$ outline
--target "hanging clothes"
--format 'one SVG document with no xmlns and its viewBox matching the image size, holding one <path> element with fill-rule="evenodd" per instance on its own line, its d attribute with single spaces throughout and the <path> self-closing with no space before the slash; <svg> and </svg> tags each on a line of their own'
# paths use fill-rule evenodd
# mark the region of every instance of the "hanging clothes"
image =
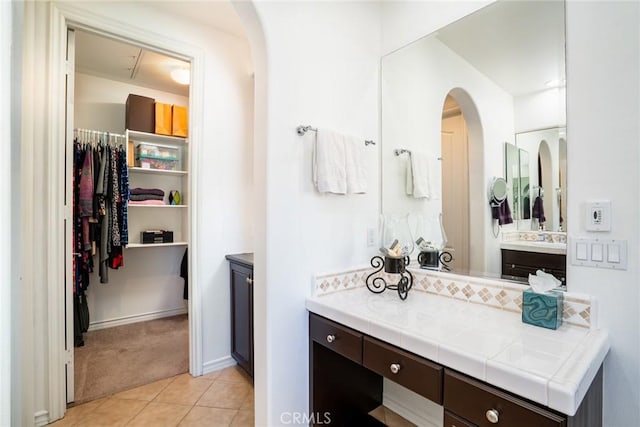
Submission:
<svg viewBox="0 0 640 427">
<path fill-rule="evenodd" d="M 83 131 L 77 133 L 74 143 L 73 180 L 73 239 L 74 261 L 73 269 L 74 315 L 74 327 L 75 345 L 80 346 L 84 344 L 82 333 L 87 331 L 89 326 L 89 314 L 86 293 L 90 279 L 90 275 L 94 270 L 94 255 L 98 257 L 100 283 L 108 283 L 108 269 L 124 266 L 123 248 L 128 244 L 128 224 L 127 203 L 129 199 L 129 183 L 124 140 L 119 144 L 113 144 L 109 135 L 101 132 L 89 132 Z"/>
</svg>

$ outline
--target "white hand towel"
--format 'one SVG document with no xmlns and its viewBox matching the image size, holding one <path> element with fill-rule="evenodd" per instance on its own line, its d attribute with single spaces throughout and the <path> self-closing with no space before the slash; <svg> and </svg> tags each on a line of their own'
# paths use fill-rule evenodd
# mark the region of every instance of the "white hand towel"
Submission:
<svg viewBox="0 0 640 427">
<path fill-rule="evenodd" d="M 431 198 L 431 192 L 429 180 L 430 176 L 429 169 L 429 158 L 423 153 L 412 151 L 411 156 L 411 167 L 413 175 L 413 198 Z"/>
<path fill-rule="evenodd" d="M 429 180 L 430 196 L 430 200 L 437 200 L 441 199 L 442 175 L 442 161 L 437 158 L 440 156 L 432 155 L 428 155 L 429 167 Z"/>
<path fill-rule="evenodd" d="M 346 169 L 345 150 L 344 137 L 336 132 L 326 129 L 317 129 L 313 155 L 313 176 L 314 184 L 319 192 L 324 193 L 346 194 L 347 190 Z"/>
<path fill-rule="evenodd" d="M 364 155 L 365 157 L 365 147 L 364 140 L 350 135 L 345 135 L 344 138 L 345 149 L 346 169 L 347 191 L 350 193 L 360 193 L 362 194 L 367 192 L 367 172 L 365 166 Z"/>
</svg>

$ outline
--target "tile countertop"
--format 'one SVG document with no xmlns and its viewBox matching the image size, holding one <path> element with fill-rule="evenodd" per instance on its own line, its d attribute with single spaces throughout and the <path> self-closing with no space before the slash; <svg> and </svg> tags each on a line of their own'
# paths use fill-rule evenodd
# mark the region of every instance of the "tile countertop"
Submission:
<svg viewBox="0 0 640 427">
<path fill-rule="evenodd" d="M 566 255 L 566 243 L 541 242 L 535 241 L 504 241 L 500 243 L 501 249 L 504 249 L 520 251 L 531 252 Z"/>
<path fill-rule="evenodd" d="M 306 306 L 309 311 L 328 318 L 396 346 L 571 416 L 575 414 L 610 347 L 607 331 L 577 326 L 565 323 L 557 330 L 550 330 L 522 323 L 519 313 L 417 290 L 415 284 L 406 301 L 401 301 L 396 292 L 388 290 L 381 294 L 374 294 L 362 285 L 341 291 L 316 295 L 307 299 Z"/>
</svg>

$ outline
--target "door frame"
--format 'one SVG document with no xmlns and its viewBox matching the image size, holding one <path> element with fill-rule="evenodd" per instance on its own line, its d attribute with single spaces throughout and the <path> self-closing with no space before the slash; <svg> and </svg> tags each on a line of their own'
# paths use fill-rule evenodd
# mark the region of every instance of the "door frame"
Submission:
<svg viewBox="0 0 640 427">
<path fill-rule="evenodd" d="M 198 171 L 199 167 L 199 148 L 202 142 L 204 67 L 204 51 L 189 44 L 121 22 L 100 16 L 66 3 L 51 3 L 49 21 L 49 63 L 48 67 L 49 85 L 49 143 L 53 146 L 65 141 L 65 94 L 64 80 L 66 69 L 65 53 L 68 28 L 85 30 L 129 42 L 191 62 L 192 81 L 190 85 L 189 104 L 190 133 L 189 142 L 189 193 L 195 201 L 199 193 Z M 49 257 L 45 260 L 49 281 L 47 299 L 48 314 L 49 420 L 55 420 L 63 417 L 66 409 L 66 382 L 65 366 L 68 355 L 65 349 L 65 293 L 61 292 L 58 283 L 64 283 L 65 275 L 65 237 L 64 232 L 65 206 L 64 202 L 65 174 L 65 149 L 52 150 L 47 162 L 48 191 L 51 196 L 47 245 Z M 189 219 L 188 242 L 191 254 L 189 258 L 189 371 L 193 376 L 203 375 L 202 344 L 202 321 L 201 294 L 198 265 L 199 245 L 197 232 L 199 221 L 198 203 L 191 203 L 189 209 Z"/>
</svg>

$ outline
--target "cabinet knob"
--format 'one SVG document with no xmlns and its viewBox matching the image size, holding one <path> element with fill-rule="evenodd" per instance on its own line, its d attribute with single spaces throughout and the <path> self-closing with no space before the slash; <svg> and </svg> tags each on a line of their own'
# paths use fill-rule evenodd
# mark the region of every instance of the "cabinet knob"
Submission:
<svg viewBox="0 0 640 427">
<path fill-rule="evenodd" d="M 491 410 L 487 410 L 486 415 L 487 420 L 491 423 L 496 425 L 499 421 L 499 412 L 495 409 L 489 409 Z"/>
<path fill-rule="evenodd" d="M 511 268 L 514 269 L 515 268 L 515 264 L 511 264 Z"/>
<path fill-rule="evenodd" d="M 396 363 L 394 363 L 390 365 L 390 369 L 393 374 L 397 374 L 400 370 L 401 367 L 400 364 Z"/>
<path fill-rule="evenodd" d="M 330 334 L 328 335 L 327 335 L 326 339 L 328 343 L 331 343 L 335 341 L 335 335 Z"/>
<path fill-rule="evenodd" d="M 253 279 L 251 277 L 247 276 L 246 278 L 246 282 L 248 285 L 252 285 L 253 283 Z"/>
</svg>

